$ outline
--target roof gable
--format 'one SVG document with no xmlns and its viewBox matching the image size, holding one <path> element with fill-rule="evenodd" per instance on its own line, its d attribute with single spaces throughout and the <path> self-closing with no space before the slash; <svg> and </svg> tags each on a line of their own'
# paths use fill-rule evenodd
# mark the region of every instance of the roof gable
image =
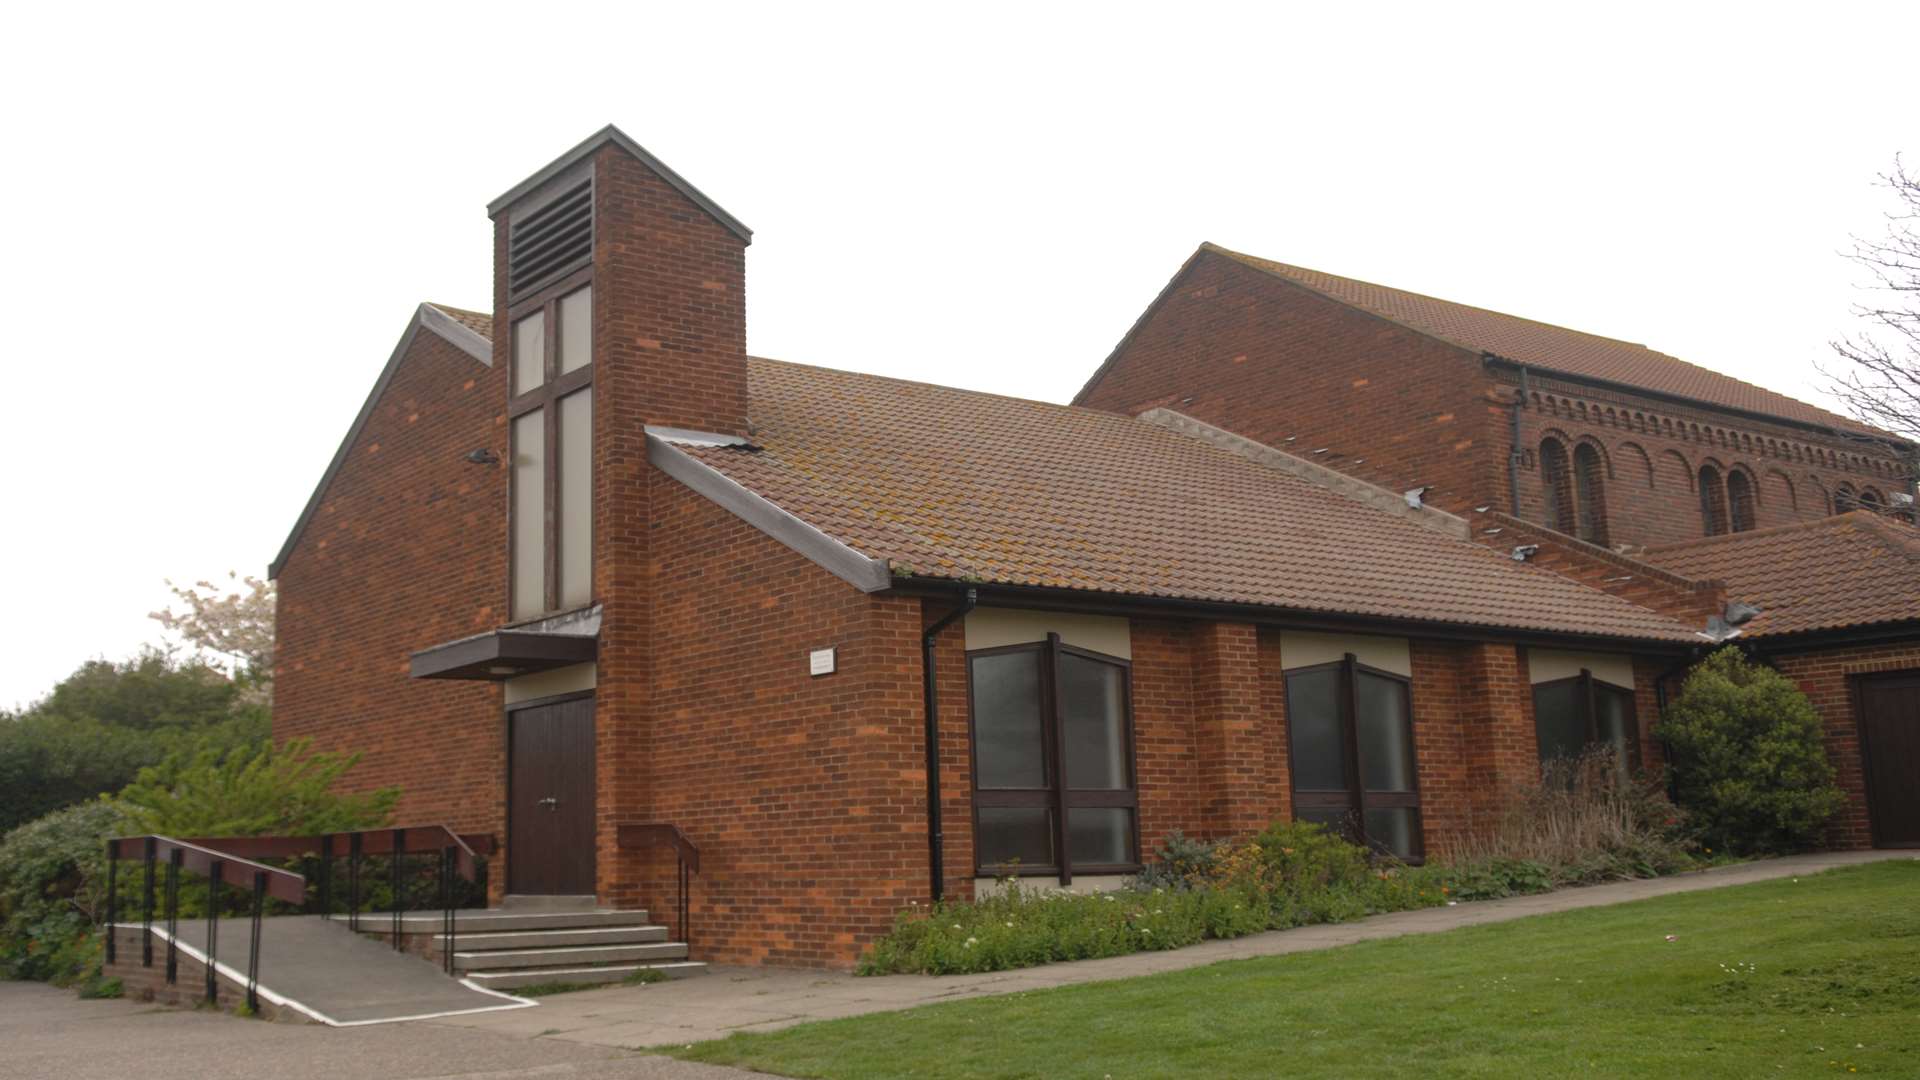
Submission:
<svg viewBox="0 0 1920 1080">
<path fill-rule="evenodd" d="M 1207 243 L 1201 248 L 1441 341 L 1531 367 L 1577 378 L 1611 383 L 1712 406 L 1773 417 L 1801 424 L 1891 438 L 1857 421 L 1651 349 L 1646 346 L 1249 255 Z"/>
<path fill-rule="evenodd" d="M 344 463 L 403 359 L 420 333 L 424 331 L 436 334 L 484 365 L 492 365 L 491 315 L 422 302 L 414 314 L 278 553 L 268 568 L 268 579 L 277 578 L 293 551 L 301 535 L 323 501 L 325 491 Z"/>
<path fill-rule="evenodd" d="M 489 217 L 493 217 L 523 196 L 533 191 L 607 145 L 615 145 L 642 163 L 745 243 L 751 244 L 752 230 L 692 184 L 611 123 L 489 203 L 487 209 Z"/>
</svg>

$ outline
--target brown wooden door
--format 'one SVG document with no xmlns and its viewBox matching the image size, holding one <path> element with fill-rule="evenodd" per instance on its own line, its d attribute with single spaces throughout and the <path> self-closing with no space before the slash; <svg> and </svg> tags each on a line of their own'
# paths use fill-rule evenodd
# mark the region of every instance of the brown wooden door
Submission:
<svg viewBox="0 0 1920 1080">
<path fill-rule="evenodd" d="M 1864 678 L 1857 685 L 1868 797 L 1874 843 L 1882 847 L 1920 847 L 1920 671 Z"/>
<path fill-rule="evenodd" d="M 594 735 L 593 700 L 590 696 L 514 710 L 509 715 L 509 745 L 508 892 L 524 895 L 588 895 L 595 892 Z"/>
</svg>

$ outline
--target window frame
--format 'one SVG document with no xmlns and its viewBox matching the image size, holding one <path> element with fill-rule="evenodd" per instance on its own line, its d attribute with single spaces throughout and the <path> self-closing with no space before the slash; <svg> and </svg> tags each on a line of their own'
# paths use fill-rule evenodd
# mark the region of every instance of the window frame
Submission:
<svg viewBox="0 0 1920 1080">
<path fill-rule="evenodd" d="M 1058 633 L 1049 633 L 1045 641 L 1022 643 L 967 651 L 969 784 L 972 796 L 973 859 L 975 876 L 1057 876 L 1062 886 L 1070 885 L 1074 874 L 1127 874 L 1141 871 L 1139 789 L 1131 668 L 1129 659 L 1065 644 Z M 978 764 L 976 658 L 1021 653 L 1040 653 L 1039 686 L 1043 773 L 1048 787 L 1033 789 L 981 789 Z M 1072 656 L 1120 668 L 1127 788 L 1114 790 L 1066 788 L 1065 779 L 1063 712 L 1057 670 L 1061 656 Z M 1051 811 L 1055 864 L 1045 866 L 989 864 L 981 860 L 979 811 L 984 807 L 1045 807 Z M 1131 827 L 1127 839 L 1132 862 L 1115 864 L 1076 864 L 1071 857 L 1068 810 L 1089 808 L 1124 808 L 1130 810 Z"/>
<path fill-rule="evenodd" d="M 560 437 L 559 408 L 561 400 L 592 386 L 595 366 L 591 354 L 584 366 L 560 375 L 560 304 L 563 299 L 594 284 L 591 265 L 561 277 L 508 309 L 506 333 L 509 352 L 507 359 L 509 456 L 518 453 L 511 440 L 513 421 L 533 411 L 543 411 L 543 592 L 538 611 L 520 614 L 513 585 L 517 563 L 515 505 L 511 467 L 509 471 L 508 512 L 508 612 L 513 623 L 551 617 L 563 610 L 560 598 Z M 542 381 L 538 387 L 516 394 L 512 386 L 517 336 L 513 329 L 522 319 L 544 311 Z M 596 595 L 593 544 L 589 525 L 587 602 L 574 607 L 589 607 Z M 598 297 L 590 299 L 589 320 L 597 308 Z M 590 469 L 595 441 L 588 439 Z"/>
<path fill-rule="evenodd" d="M 1555 436 L 1549 435 L 1541 440 L 1538 451 L 1548 529 L 1574 536 L 1577 529 L 1577 497 L 1573 489 L 1573 459 L 1564 441 Z"/>
<path fill-rule="evenodd" d="M 1536 760 L 1543 769 L 1548 761 L 1540 756 L 1538 694 L 1542 688 L 1571 684 L 1582 684 L 1577 699 L 1582 703 L 1587 740 L 1582 750 L 1600 744 L 1598 722 L 1597 695 L 1602 691 L 1623 696 L 1626 702 L 1626 718 L 1629 729 L 1627 760 L 1621 764 L 1630 772 L 1642 768 L 1641 734 L 1636 690 L 1595 678 L 1590 668 L 1582 668 L 1578 675 L 1534 683 L 1530 686 L 1530 706 L 1533 710 L 1536 741 Z"/>
<path fill-rule="evenodd" d="M 1729 468 L 1723 479 L 1726 489 L 1727 524 L 1729 533 L 1752 531 L 1757 526 L 1757 484 L 1743 469 Z"/>
<path fill-rule="evenodd" d="M 1364 664 L 1351 652 L 1340 660 L 1282 670 L 1283 700 L 1287 702 L 1287 752 L 1291 817 L 1298 821 L 1300 809 L 1341 809 L 1349 811 L 1359 842 L 1374 854 L 1389 854 L 1412 866 L 1425 863 L 1425 819 L 1420 796 L 1418 746 L 1414 734 L 1413 680 L 1409 676 Z M 1288 682 L 1295 676 L 1338 669 L 1343 675 L 1337 682 L 1339 718 L 1342 731 L 1342 770 L 1347 786 L 1342 801 L 1334 802 L 1334 792 L 1315 790 L 1302 791 L 1298 785 L 1294 737 L 1296 731 Z M 1363 673 L 1401 684 L 1405 691 L 1407 732 L 1412 768 L 1412 788 L 1406 792 L 1368 792 L 1363 783 L 1364 767 L 1360 754 L 1357 710 L 1358 678 Z M 1375 845 L 1367 834 L 1365 816 L 1369 805 L 1382 809 L 1411 809 L 1416 813 L 1415 852 L 1403 858 Z"/>
<path fill-rule="evenodd" d="M 1590 442 L 1582 441 L 1575 444 L 1569 457 L 1569 470 L 1573 479 L 1573 525 L 1575 538 L 1604 547 L 1609 544 L 1610 531 L 1608 527 L 1605 488 L 1606 461 L 1600 450 Z"/>
</svg>

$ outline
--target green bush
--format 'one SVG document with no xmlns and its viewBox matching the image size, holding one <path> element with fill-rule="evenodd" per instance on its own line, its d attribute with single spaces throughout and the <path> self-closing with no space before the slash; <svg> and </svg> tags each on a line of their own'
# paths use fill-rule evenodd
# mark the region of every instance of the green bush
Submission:
<svg viewBox="0 0 1920 1080">
<path fill-rule="evenodd" d="M 858 967 L 862 974 L 905 972 L 952 974 L 988 971 L 1186 946 L 1207 939 L 1229 939 L 1263 931 L 1445 903 L 1445 885 L 1435 873 L 1391 864 L 1374 866 L 1363 850 L 1315 823 L 1282 823 L 1269 828 L 1251 843 L 1201 842 L 1171 834 L 1160 850 L 1161 858 L 1136 877 L 1128 890 L 1082 895 L 1003 882 L 995 894 L 970 902 L 946 902 L 929 909 L 914 906 L 900 915 L 893 930 L 874 945 Z"/>
<path fill-rule="evenodd" d="M 1677 797 L 1693 818 L 1707 847 L 1750 853 L 1770 853 L 1803 849 L 1819 843 L 1824 826 L 1845 801 L 1825 752 L 1823 725 L 1811 703 L 1788 678 L 1769 668 L 1749 662 L 1732 647 L 1719 650 L 1694 667 L 1662 719 L 1661 732 L 1670 747 Z"/>
<path fill-rule="evenodd" d="M 106 902 L 105 840 L 126 830 L 126 815 L 111 802 L 96 800 L 64 809 L 13 830 L 0 839 L 0 973 L 9 978 L 41 980 L 67 985 L 98 972 L 99 940 L 92 930 L 104 919 Z"/>
<path fill-rule="evenodd" d="M 360 756 L 313 752 L 308 740 L 294 740 L 276 747 L 270 744 L 221 754 L 211 751 L 176 756 L 141 771 L 137 779 L 120 792 L 118 800 L 140 831 L 172 836 L 305 835 L 376 828 L 389 824 L 400 793 L 397 787 L 359 793 L 333 792 L 333 785 L 358 762 Z"/>
</svg>

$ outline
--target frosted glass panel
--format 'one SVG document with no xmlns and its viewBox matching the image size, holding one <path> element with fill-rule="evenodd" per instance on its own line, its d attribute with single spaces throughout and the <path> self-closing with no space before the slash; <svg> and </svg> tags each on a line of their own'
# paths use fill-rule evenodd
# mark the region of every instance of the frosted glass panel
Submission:
<svg viewBox="0 0 1920 1080">
<path fill-rule="evenodd" d="M 513 511 L 512 590 L 512 612 L 515 619 L 541 614 L 545 608 L 544 585 L 545 452 L 543 411 L 537 410 L 519 416 L 512 423 L 512 507 Z"/>
<path fill-rule="evenodd" d="M 1402 859 L 1411 859 L 1416 855 L 1419 829 L 1417 811 L 1410 808 L 1370 808 L 1364 813 L 1367 838 L 1370 845 Z"/>
<path fill-rule="evenodd" d="M 1048 787 L 1039 691 L 1041 652 L 1035 650 L 973 657 L 972 661 L 976 768 L 979 772 L 977 787 L 984 789 L 1036 789 Z"/>
<path fill-rule="evenodd" d="M 1291 733 L 1292 758 L 1291 763 L 1295 787 L 1302 790 L 1341 791 L 1347 788 L 1344 766 L 1344 743 L 1340 720 L 1338 686 L 1341 673 L 1336 668 L 1286 675 L 1288 725 Z"/>
<path fill-rule="evenodd" d="M 1085 790 L 1117 790 L 1129 787 L 1126 754 L 1125 672 L 1119 666 L 1062 653 L 1057 671 L 1067 788 Z"/>
<path fill-rule="evenodd" d="M 1595 693 L 1597 740 L 1600 744 L 1612 747 L 1622 768 L 1630 766 L 1632 759 L 1633 724 L 1631 718 L 1632 697 L 1627 692 L 1596 686 Z"/>
<path fill-rule="evenodd" d="M 585 604 L 591 600 L 591 387 L 561 398 L 558 411 L 559 569 L 560 604 L 568 608 Z"/>
<path fill-rule="evenodd" d="M 1115 865 L 1131 863 L 1131 810 L 1124 808 L 1072 808 L 1067 811 L 1069 853 L 1074 864 Z"/>
<path fill-rule="evenodd" d="M 986 869 L 1016 862 L 1024 866 L 1041 867 L 1053 865 L 1051 811 L 1042 807 L 983 807 L 978 810 L 978 826 L 976 864 Z"/>
<path fill-rule="evenodd" d="M 1367 791 L 1405 792 L 1414 790 L 1414 768 L 1406 685 L 1362 672 L 1356 674 L 1356 719 L 1363 787 Z"/>
<path fill-rule="evenodd" d="M 1558 758 L 1578 756 L 1587 743 L 1587 733 L 1583 687 L 1579 678 L 1562 681 L 1538 685 L 1534 689 L 1534 704 L 1539 758 L 1542 763 Z"/>
<path fill-rule="evenodd" d="M 544 381 L 545 337 L 545 313 L 542 309 L 514 323 L 513 339 L 513 393 L 517 395 L 540 386 Z"/>
<path fill-rule="evenodd" d="M 558 371 L 562 374 L 581 368 L 591 362 L 591 287 L 586 287 L 564 297 L 559 301 L 559 358 Z"/>
</svg>

